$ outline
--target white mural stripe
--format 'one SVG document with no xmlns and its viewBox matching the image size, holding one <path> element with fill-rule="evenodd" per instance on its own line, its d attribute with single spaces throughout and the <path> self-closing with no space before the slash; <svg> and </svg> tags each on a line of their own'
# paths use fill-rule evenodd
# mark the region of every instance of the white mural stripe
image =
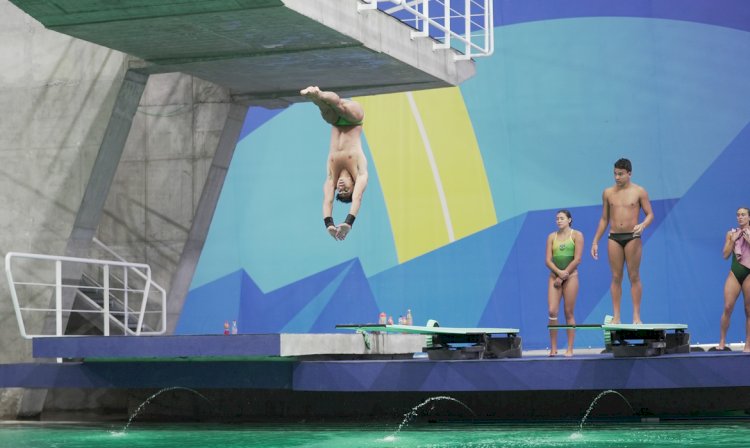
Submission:
<svg viewBox="0 0 750 448">
<path fill-rule="evenodd" d="M 453 227 L 449 212 L 446 198 L 439 172 L 427 134 L 420 114 L 415 101 L 411 92 L 405 92 L 413 115 L 423 142 L 424 146 L 436 186 L 450 243 L 455 242 L 455 237 Z"/>
</svg>

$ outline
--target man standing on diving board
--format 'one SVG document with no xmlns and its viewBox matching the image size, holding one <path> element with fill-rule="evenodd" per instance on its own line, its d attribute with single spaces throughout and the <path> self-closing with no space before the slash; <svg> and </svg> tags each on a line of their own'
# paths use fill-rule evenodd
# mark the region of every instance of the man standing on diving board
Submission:
<svg viewBox="0 0 750 448">
<path fill-rule="evenodd" d="M 610 267 L 612 272 L 611 293 L 614 310 L 612 324 L 621 324 L 621 316 L 620 312 L 622 291 L 623 267 L 627 264 L 633 304 L 633 324 L 641 324 L 640 309 L 642 294 L 642 286 L 639 273 L 642 251 L 641 236 L 645 228 L 651 224 L 654 216 L 646 189 L 631 182 L 632 167 L 630 160 L 622 158 L 615 162 L 614 169 L 615 185 L 605 189 L 602 196 L 603 204 L 603 211 L 592 243 L 591 256 L 598 261 L 598 242 L 609 223 L 610 229 L 607 248 Z M 639 223 L 640 209 L 644 211 L 645 219 Z"/>
<path fill-rule="evenodd" d="M 326 177 L 323 187 L 323 212 L 324 224 L 329 234 L 336 240 L 344 240 L 350 231 L 361 206 L 362 197 L 368 181 L 367 162 L 361 144 L 362 125 L 364 117 L 363 107 L 355 101 L 342 99 L 334 92 L 322 91 L 316 86 L 310 86 L 300 91 L 301 95 L 311 100 L 320 110 L 322 118 L 332 126 L 329 152 L 327 160 Z M 349 213 L 343 223 L 335 225 L 332 215 L 334 196 L 341 202 L 351 203 Z"/>
</svg>

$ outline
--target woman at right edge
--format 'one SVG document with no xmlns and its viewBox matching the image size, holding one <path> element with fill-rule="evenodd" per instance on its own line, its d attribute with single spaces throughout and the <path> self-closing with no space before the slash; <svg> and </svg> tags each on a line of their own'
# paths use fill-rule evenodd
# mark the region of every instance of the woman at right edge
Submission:
<svg viewBox="0 0 750 448">
<path fill-rule="evenodd" d="M 717 350 L 725 350 L 726 344 L 726 336 L 730 325 L 731 315 L 740 293 L 744 295 L 744 304 L 746 320 L 746 332 L 744 352 L 750 352 L 750 208 L 742 207 L 737 210 L 736 216 L 739 227 L 731 229 L 727 232 L 722 256 L 726 259 L 732 257 L 731 267 L 724 288 L 724 310 L 721 318 L 720 341 Z"/>
</svg>

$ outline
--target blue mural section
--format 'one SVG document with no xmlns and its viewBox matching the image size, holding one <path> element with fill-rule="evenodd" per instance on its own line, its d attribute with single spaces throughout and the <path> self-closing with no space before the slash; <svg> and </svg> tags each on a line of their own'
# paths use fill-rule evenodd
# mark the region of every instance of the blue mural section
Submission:
<svg viewBox="0 0 750 448">
<path fill-rule="evenodd" d="M 436 318 L 444 326 L 519 326 L 526 349 L 547 347 L 547 271 L 544 265 L 545 238 L 554 228 L 554 214 L 560 207 L 572 210 L 575 228 L 584 232 L 586 243 L 579 275 L 581 286 L 575 313 L 579 323 L 598 323 L 611 312 L 610 275 L 604 241 L 598 262 L 589 257 L 590 244 L 601 213 L 601 193 L 612 181 L 613 162 L 623 156 L 633 160 L 633 181 L 648 190 L 657 219 L 645 233 L 641 276 L 644 288 L 642 316 L 646 322 L 687 322 L 693 342 L 716 343 L 729 262 L 720 257 L 726 231 L 736 225 L 736 208 L 750 205 L 746 184 L 750 131 L 750 3 L 726 0 L 719 7 L 709 0 L 545 1 L 495 1 L 496 39 L 494 56 L 477 60 L 477 74 L 460 88 L 479 146 L 499 223 L 403 263 L 398 262 L 387 206 L 374 162 L 370 163 L 370 181 L 355 229 L 345 242 L 335 242 L 324 232 L 320 215 L 322 186 L 329 131 L 312 104 L 297 104 L 279 112 L 251 107 L 176 331 L 183 334 L 220 333 L 226 320 L 237 319 L 243 333 L 332 332 L 337 323 L 374 322 L 381 310 L 396 318 L 410 308 L 417 324 Z M 745 340 L 741 299 L 729 332 L 730 342 Z M 600 332 L 578 332 L 576 346 L 602 346 Z M 633 316 L 628 280 L 623 285 L 623 317 L 626 322 Z M 334 215 L 345 216 L 346 208 L 337 204 Z M 365 136 L 364 145 L 368 160 L 372 160 Z"/>
<path fill-rule="evenodd" d="M 632 159 L 634 181 L 646 186 L 652 199 L 680 198 L 743 127 L 750 115 L 746 77 L 750 70 L 746 57 L 750 57 L 750 40 L 747 33 L 683 22 L 621 18 L 602 18 L 531 23 L 496 29 L 496 56 L 477 61 L 477 75 L 460 86 L 483 154 L 499 221 L 532 210 L 579 206 L 600 203 L 602 186 L 612 183 L 611 165 L 620 157 Z M 585 170 L 586 176 L 572 175 L 578 170 Z"/>
<path fill-rule="evenodd" d="M 650 285 L 650 313 L 663 316 L 665 320 L 688 322 L 695 340 L 706 343 L 718 340 L 718 324 L 723 308 L 723 288 L 730 269 L 730 262 L 721 258 L 726 233 L 730 228 L 737 227 L 736 212 L 739 207 L 750 207 L 750 189 L 744 187 L 748 175 L 747 165 L 743 162 L 750 154 L 750 124 L 743 130 L 676 205 L 660 228 L 655 231 L 649 246 L 650 251 L 642 263 L 642 277 L 645 285 Z M 741 296 L 732 320 L 728 339 L 734 341 L 744 341 L 745 335 L 743 306 Z"/>
</svg>

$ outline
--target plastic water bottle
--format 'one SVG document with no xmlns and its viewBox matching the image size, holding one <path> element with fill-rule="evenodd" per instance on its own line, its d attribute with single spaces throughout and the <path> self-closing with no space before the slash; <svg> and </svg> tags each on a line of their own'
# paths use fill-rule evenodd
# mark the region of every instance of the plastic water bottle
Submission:
<svg viewBox="0 0 750 448">
<path fill-rule="evenodd" d="M 411 326 L 413 325 L 413 321 L 412 314 L 410 309 L 407 310 L 406 320 L 405 324 Z"/>
<path fill-rule="evenodd" d="M 387 317 L 385 312 L 381 312 L 379 315 L 379 318 L 378 323 L 382 325 L 385 325 L 387 322 Z"/>
<path fill-rule="evenodd" d="M 226 321 L 224 323 L 224 330 L 223 334 L 225 335 L 229 335 L 230 333 L 230 328 L 229 323 L 230 322 Z"/>
<path fill-rule="evenodd" d="M 238 329 L 236 320 L 234 320 L 232 321 L 231 334 L 233 335 L 237 335 L 238 333 Z"/>
</svg>

